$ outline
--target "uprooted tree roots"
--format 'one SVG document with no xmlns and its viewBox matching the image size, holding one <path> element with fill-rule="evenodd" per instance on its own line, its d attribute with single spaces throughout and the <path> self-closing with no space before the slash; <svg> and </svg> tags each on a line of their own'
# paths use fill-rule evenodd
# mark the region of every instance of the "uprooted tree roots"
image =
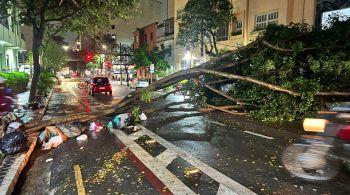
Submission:
<svg viewBox="0 0 350 195">
<path fill-rule="evenodd" d="M 141 101 L 143 93 L 165 89 L 184 80 L 191 80 L 190 85 L 195 85 L 202 92 L 191 95 L 198 96 L 206 95 L 208 101 L 201 105 L 208 108 L 201 108 L 202 111 L 218 110 L 232 114 L 246 114 L 246 113 L 230 111 L 231 109 L 254 110 L 252 113 L 258 118 L 268 120 L 296 120 L 311 114 L 321 107 L 325 101 L 350 97 L 350 80 L 350 45 L 348 41 L 350 37 L 350 21 L 335 21 L 332 28 L 322 31 L 310 28 L 304 24 L 295 24 L 287 26 L 270 25 L 263 34 L 255 41 L 234 51 L 229 52 L 193 68 L 179 71 L 155 82 L 146 88 L 132 92 L 118 103 L 103 111 L 92 113 L 82 113 L 69 115 L 45 121 L 32 121 L 21 128 L 28 133 L 33 133 L 46 126 L 58 123 L 66 123 L 76 121 L 88 121 L 101 116 L 111 116 L 121 113 L 130 112 L 134 106 L 141 106 L 146 103 Z M 209 103 L 213 96 L 226 99 L 229 103 L 221 107 Z M 179 103 L 171 103 L 160 108 L 143 110 L 147 114 L 168 108 Z M 232 84 L 231 90 L 228 94 L 217 88 L 223 84 Z M 174 90 L 159 97 L 152 100 L 157 101 L 170 95 Z M 197 99 L 194 96 L 191 100 Z"/>
</svg>

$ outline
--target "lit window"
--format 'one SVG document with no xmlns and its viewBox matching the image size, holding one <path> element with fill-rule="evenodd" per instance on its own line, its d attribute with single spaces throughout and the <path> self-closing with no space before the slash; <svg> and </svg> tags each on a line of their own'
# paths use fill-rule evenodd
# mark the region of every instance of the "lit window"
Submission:
<svg viewBox="0 0 350 195">
<path fill-rule="evenodd" d="M 271 12 L 270 12 L 259 15 L 256 16 L 256 23 L 255 30 L 257 30 L 257 31 L 266 29 L 266 27 L 270 24 L 278 24 L 278 11 L 273 11 Z"/>
</svg>

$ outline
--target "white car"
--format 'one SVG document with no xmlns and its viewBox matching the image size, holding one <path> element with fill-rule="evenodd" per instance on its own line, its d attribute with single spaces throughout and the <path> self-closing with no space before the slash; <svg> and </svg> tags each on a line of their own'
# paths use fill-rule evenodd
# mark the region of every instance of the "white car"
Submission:
<svg viewBox="0 0 350 195">
<path fill-rule="evenodd" d="M 149 85 L 148 81 L 144 80 L 139 80 L 136 85 L 136 89 L 140 88 L 144 88 L 149 86 Z"/>
</svg>

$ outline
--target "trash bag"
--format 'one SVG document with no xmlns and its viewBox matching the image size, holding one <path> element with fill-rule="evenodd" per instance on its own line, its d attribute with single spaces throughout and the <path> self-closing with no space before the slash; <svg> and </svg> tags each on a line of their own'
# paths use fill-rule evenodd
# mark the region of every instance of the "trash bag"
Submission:
<svg viewBox="0 0 350 195">
<path fill-rule="evenodd" d="M 44 131 L 39 134 L 38 141 L 37 140 L 38 145 L 40 145 L 46 142 L 50 142 L 48 141 L 53 137 L 60 136 L 64 142 L 65 140 L 66 142 L 67 138 L 62 131 L 58 128 L 54 126 L 47 126 Z"/>
<path fill-rule="evenodd" d="M 13 122 L 9 124 L 6 130 L 6 134 L 13 132 L 19 128 L 22 124 L 18 122 Z"/>
<path fill-rule="evenodd" d="M 69 138 L 77 137 L 77 136 L 81 135 L 83 131 L 76 125 L 72 123 L 70 124 L 57 124 L 56 127 L 58 127 L 63 133 L 63 134 Z"/>
<path fill-rule="evenodd" d="M 42 150 L 49 150 L 49 149 L 58 147 L 59 145 L 63 143 L 63 141 L 62 136 L 58 135 L 58 136 L 51 137 L 48 142 L 43 143 L 42 148 Z"/>
<path fill-rule="evenodd" d="M 116 129 L 121 129 L 126 127 L 132 125 L 134 121 L 131 115 L 131 113 L 124 113 L 126 114 L 121 114 L 114 117 L 114 118 L 108 125 L 108 127 Z"/>
<path fill-rule="evenodd" d="M 84 135 L 81 135 L 75 139 L 78 141 L 83 141 L 88 139 L 86 138 L 88 138 L 86 134 L 82 134 Z"/>
<path fill-rule="evenodd" d="M 95 122 L 92 122 L 90 125 L 89 129 L 90 131 L 94 131 L 98 132 L 103 129 L 103 125 L 99 123 Z"/>
<path fill-rule="evenodd" d="M 143 121 L 147 120 L 147 117 L 143 112 L 140 116 L 140 120 Z"/>
<path fill-rule="evenodd" d="M 28 149 L 28 140 L 24 133 L 19 131 L 16 131 L 9 133 L 4 136 L 2 141 L 0 143 L 0 151 L 6 155 L 14 154 Z"/>
</svg>

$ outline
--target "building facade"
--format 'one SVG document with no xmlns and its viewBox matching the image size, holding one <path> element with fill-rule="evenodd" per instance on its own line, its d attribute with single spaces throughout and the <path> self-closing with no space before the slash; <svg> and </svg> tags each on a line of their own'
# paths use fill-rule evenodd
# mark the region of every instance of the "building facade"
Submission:
<svg viewBox="0 0 350 195">
<path fill-rule="evenodd" d="M 18 18 L 15 8 L 8 11 L 10 17 L 0 17 L 0 71 L 3 72 L 18 71 L 20 63 L 24 63 L 24 53 L 26 45 L 24 40 L 22 37 L 20 25 L 17 24 Z"/>
<path fill-rule="evenodd" d="M 174 63 L 175 65 L 174 58 L 174 10 L 174 1 L 172 0 L 163 0 L 162 3 L 162 7 L 161 11 L 162 19 L 157 28 L 157 38 L 156 42 L 157 46 L 159 52 L 162 52 L 165 57 L 165 59 L 172 68 L 171 72 L 172 71 L 175 70 Z"/>
<path fill-rule="evenodd" d="M 267 25 L 272 23 L 279 24 L 301 23 L 302 22 L 314 25 L 316 16 L 316 0 L 230 0 L 234 8 L 232 11 L 236 19 L 219 29 L 217 33 L 217 45 L 218 49 L 223 49 L 234 50 L 255 40 L 259 33 L 265 29 Z M 192 51 L 186 51 L 180 45 L 176 44 L 179 30 L 179 23 L 181 20 L 181 16 L 188 0 L 174 0 L 174 13 L 175 17 L 174 24 L 175 60 L 174 60 L 177 71 L 195 66 L 209 59 L 205 54 L 201 48 L 196 48 Z"/>
<path fill-rule="evenodd" d="M 147 44 L 148 45 L 148 49 L 149 51 L 153 51 L 157 49 L 157 34 L 158 22 L 156 22 L 151 24 L 150 24 L 141 28 L 137 28 L 133 35 L 134 42 L 133 43 L 133 48 L 134 50 L 140 48 L 143 44 Z M 150 75 L 149 76 L 149 72 L 148 68 L 142 68 L 137 70 L 137 78 L 142 79 L 148 79 Z"/>
</svg>

